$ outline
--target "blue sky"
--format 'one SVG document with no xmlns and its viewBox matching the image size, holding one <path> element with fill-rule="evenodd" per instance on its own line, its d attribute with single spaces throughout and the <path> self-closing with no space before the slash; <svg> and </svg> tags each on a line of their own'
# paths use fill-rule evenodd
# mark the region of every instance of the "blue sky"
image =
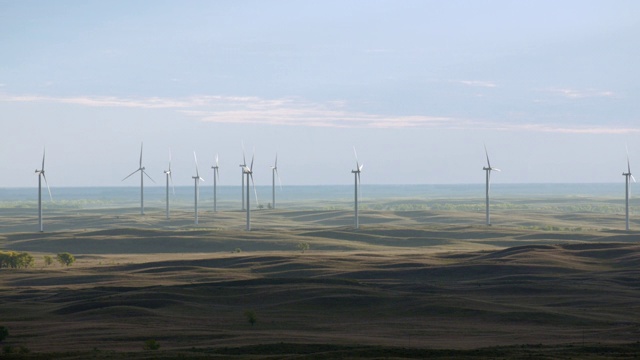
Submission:
<svg viewBox="0 0 640 360">
<path fill-rule="evenodd" d="M 47 149 L 47 176 L 52 186 L 135 186 L 137 182 L 120 180 L 137 168 L 140 145 L 144 140 L 144 166 L 160 185 L 171 148 L 176 185 L 189 185 L 194 174 L 193 150 L 197 152 L 201 172 L 209 183 L 214 154 L 219 153 L 222 185 L 238 184 L 243 141 L 249 158 L 256 150 L 254 172 L 257 184 L 270 184 L 270 168 L 277 152 L 283 184 L 348 184 L 353 180 L 350 171 L 355 165 L 352 147 L 356 146 L 363 168 L 362 183 L 391 184 L 483 183 L 484 143 L 489 150 L 493 165 L 504 170 L 491 178 L 496 183 L 551 182 L 624 182 L 626 143 L 633 163 L 640 167 L 640 71 L 640 2 L 636 1 L 190 1 L 0 1 L 0 109 L 3 139 L 0 145 L 0 187 L 35 186 L 44 145 Z"/>
</svg>

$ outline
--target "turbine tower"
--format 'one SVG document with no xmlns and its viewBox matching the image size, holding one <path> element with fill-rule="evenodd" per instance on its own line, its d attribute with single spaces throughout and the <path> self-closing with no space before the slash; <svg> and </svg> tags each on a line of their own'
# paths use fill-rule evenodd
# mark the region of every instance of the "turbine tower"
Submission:
<svg viewBox="0 0 640 360">
<path fill-rule="evenodd" d="M 213 176 L 213 192 L 214 208 L 214 212 L 218 211 L 217 210 L 217 181 L 219 178 L 219 163 L 218 154 L 216 154 L 215 161 L 215 166 L 210 167 L 212 168 L 214 173 Z"/>
<path fill-rule="evenodd" d="M 191 177 L 194 179 L 194 184 L 195 186 L 194 191 L 194 195 L 195 217 L 195 223 L 197 226 L 198 222 L 198 210 L 199 188 L 199 183 L 200 181 L 204 181 L 204 179 L 199 176 L 198 166 L 197 162 L 197 158 L 194 150 L 194 157 L 196 169 L 196 175 Z"/>
<path fill-rule="evenodd" d="M 246 231 L 251 231 L 251 218 L 250 197 L 250 180 L 253 187 L 256 199 L 256 204 L 258 203 L 258 199 L 252 172 L 254 160 L 255 150 L 253 156 L 252 154 L 251 166 L 243 166 L 243 174 L 247 176 L 246 183 Z"/>
<path fill-rule="evenodd" d="M 146 175 L 151 181 L 155 183 L 155 181 L 146 173 L 145 169 L 142 165 L 143 143 L 141 143 L 141 147 L 139 164 L 139 168 L 133 172 L 123 179 L 121 180 L 123 181 L 138 172 L 140 172 L 141 180 L 140 184 L 141 188 L 140 191 L 141 211 L 141 215 L 144 215 L 144 176 Z"/>
<path fill-rule="evenodd" d="M 490 216 L 490 202 L 489 197 L 490 183 L 490 177 L 491 171 L 496 171 L 500 172 L 500 169 L 495 168 L 491 167 L 487 149 L 485 144 L 485 153 L 487 161 L 487 166 L 482 168 L 486 173 L 486 225 L 489 226 L 491 225 Z"/>
<path fill-rule="evenodd" d="M 166 217 L 167 221 L 170 217 L 169 202 L 169 184 L 171 183 L 174 197 L 175 195 L 175 189 L 173 185 L 172 177 L 171 164 L 171 151 L 169 148 L 169 165 L 168 170 L 164 171 L 164 173 L 166 177 Z"/>
<path fill-rule="evenodd" d="M 359 214 L 358 209 L 359 203 L 358 196 L 360 184 L 360 174 L 364 165 L 359 163 L 356 150 L 354 145 L 354 151 L 356 162 L 356 170 L 350 171 L 354 174 L 355 184 L 354 189 L 355 197 L 354 201 L 355 207 L 354 205 L 355 211 L 355 229 L 359 229 Z"/>
<path fill-rule="evenodd" d="M 276 209 L 276 205 L 275 186 L 275 180 L 277 176 L 278 180 L 278 181 L 280 185 L 280 189 L 282 189 L 282 185 L 281 180 L 279 176 L 277 164 L 278 162 L 278 158 L 277 154 L 276 154 L 274 166 L 271 167 L 272 171 L 272 209 Z"/>
<path fill-rule="evenodd" d="M 632 174 L 631 174 L 629 158 L 628 152 L 628 148 L 627 151 L 627 162 L 628 168 L 626 174 L 624 171 L 622 175 L 625 176 L 625 207 L 626 227 L 626 231 L 630 231 L 629 220 L 629 206 L 630 186 L 629 188 L 630 183 L 630 179 L 632 179 L 634 183 L 636 181 Z"/>
<path fill-rule="evenodd" d="M 43 233 L 42 210 L 42 191 L 41 187 L 42 179 L 44 179 L 46 185 L 49 193 L 50 199 L 52 202 L 52 197 L 51 192 L 46 179 L 45 172 L 45 157 L 46 149 L 43 150 L 42 168 L 39 170 L 36 169 L 35 172 L 38 176 L 38 214 L 39 231 Z"/>
</svg>

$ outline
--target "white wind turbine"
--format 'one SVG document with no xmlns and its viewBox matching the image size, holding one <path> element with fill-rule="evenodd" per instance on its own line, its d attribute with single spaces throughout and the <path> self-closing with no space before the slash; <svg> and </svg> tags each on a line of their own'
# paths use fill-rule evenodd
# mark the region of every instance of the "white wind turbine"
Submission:
<svg viewBox="0 0 640 360">
<path fill-rule="evenodd" d="M 191 177 L 194 179 L 194 186 L 195 184 L 194 193 L 195 215 L 195 223 L 197 226 L 198 222 L 198 210 L 199 188 L 199 183 L 200 181 L 204 181 L 204 179 L 200 177 L 198 169 L 197 159 L 195 151 L 194 152 L 194 157 L 196 169 L 196 175 Z"/>
<path fill-rule="evenodd" d="M 354 145 L 354 151 L 356 162 L 356 170 L 350 171 L 354 174 L 355 184 L 354 190 L 355 194 L 355 199 L 354 200 L 355 206 L 355 229 L 359 229 L 359 216 L 358 209 L 359 203 L 358 196 L 360 184 L 360 174 L 364 165 L 359 163 L 356 150 Z"/>
<path fill-rule="evenodd" d="M 213 176 L 213 192 L 214 208 L 214 212 L 218 211 L 217 210 L 217 181 L 219 178 L 219 161 L 218 154 L 216 154 L 215 161 L 215 165 L 210 168 L 212 168 L 214 173 Z"/>
<path fill-rule="evenodd" d="M 628 152 L 628 148 L 627 150 L 627 162 L 628 168 L 626 174 L 624 171 L 622 175 L 625 176 L 625 207 L 626 225 L 626 229 L 628 232 L 630 228 L 629 223 L 629 205 L 630 189 L 629 184 L 630 186 L 630 179 L 632 179 L 634 183 L 636 181 L 632 174 L 631 174 L 629 157 Z"/>
<path fill-rule="evenodd" d="M 140 188 L 141 209 L 141 215 L 144 215 L 144 176 L 146 175 L 151 181 L 155 183 L 155 181 L 146 173 L 145 169 L 142 165 L 143 143 L 141 143 L 141 147 L 139 164 L 139 168 L 124 178 L 122 181 L 126 180 L 128 178 L 138 172 L 140 172 L 141 181 L 140 183 L 141 189 Z"/>
<path fill-rule="evenodd" d="M 258 204 L 258 199 L 254 181 L 253 176 L 253 170 L 252 172 L 254 162 L 255 150 L 253 156 L 252 154 L 251 166 L 244 166 L 243 170 L 243 174 L 247 176 L 246 183 L 246 231 L 251 231 L 251 221 L 250 194 L 250 179 L 253 187 L 256 199 L 256 204 Z M 243 156 L 244 159 L 244 153 Z"/>
<path fill-rule="evenodd" d="M 38 213 L 39 231 L 43 233 L 42 210 L 42 194 L 41 187 L 42 179 L 44 179 L 47 189 L 49 193 L 50 199 L 52 202 L 52 197 L 51 192 L 46 179 L 45 172 L 45 157 L 46 149 L 43 150 L 42 168 L 39 170 L 36 169 L 35 172 L 38 176 Z"/>
<path fill-rule="evenodd" d="M 278 169 L 278 158 L 277 154 L 276 154 L 274 166 L 271 167 L 272 171 L 272 208 L 276 210 L 276 206 L 275 185 L 275 180 L 277 176 L 278 180 L 278 181 L 280 185 L 280 189 L 282 189 L 282 185 L 281 180 L 279 176 Z"/>
<path fill-rule="evenodd" d="M 243 159 L 243 163 L 239 165 L 241 169 L 242 175 L 242 183 L 241 187 L 242 195 L 242 210 L 245 210 L 245 190 L 244 185 L 245 185 L 244 181 L 246 164 L 245 154 L 244 143 L 242 142 Z M 248 197 L 248 192 L 247 195 Z"/>
<path fill-rule="evenodd" d="M 171 183 L 174 197 L 175 195 L 175 189 L 173 185 L 172 177 L 171 164 L 171 151 L 169 148 L 169 163 L 168 170 L 164 171 L 164 173 L 166 177 L 166 217 L 167 221 L 170 217 L 169 202 L 169 184 Z"/>
<path fill-rule="evenodd" d="M 487 161 L 487 166 L 482 168 L 486 173 L 486 225 L 490 226 L 491 225 L 490 216 L 490 202 L 489 198 L 490 182 L 490 177 L 491 171 L 496 171 L 500 172 L 500 169 L 495 168 L 491 167 L 487 149 L 485 144 L 485 153 Z"/>
</svg>

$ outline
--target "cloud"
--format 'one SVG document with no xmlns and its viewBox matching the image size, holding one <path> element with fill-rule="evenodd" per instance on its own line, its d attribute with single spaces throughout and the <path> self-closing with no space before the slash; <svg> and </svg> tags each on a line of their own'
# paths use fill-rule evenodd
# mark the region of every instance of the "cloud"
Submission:
<svg viewBox="0 0 640 360">
<path fill-rule="evenodd" d="M 344 102 L 315 103 L 295 98 L 289 98 L 269 100 L 251 98 L 235 103 L 231 106 L 218 107 L 204 110 L 183 110 L 184 114 L 198 118 L 202 121 L 220 123 L 242 123 L 299 126 L 351 128 L 358 127 L 381 128 L 430 127 L 454 126 L 458 120 L 452 118 L 433 116 L 414 116 L 380 115 L 348 110 Z"/>
<path fill-rule="evenodd" d="M 614 93 L 611 91 L 606 91 L 591 89 L 581 89 L 559 88 L 552 88 L 545 91 L 567 98 L 572 99 L 597 98 L 604 98 L 613 97 Z"/>
<path fill-rule="evenodd" d="M 457 80 L 459 81 L 455 81 L 455 82 L 468 86 L 474 87 L 495 88 L 499 86 L 495 83 L 491 81 L 468 80 Z"/>
<path fill-rule="evenodd" d="M 315 102 L 296 97 L 288 97 L 271 99 L 249 96 L 230 96 L 208 95 L 177 98 L 149 97 L 132 98 L 93 96 L 56 97 L 33 95 L 8 95 L 0 93 L 0 102 L 27 102 L 31 103 L 46 102 L 91 107 L 111 107 L 170 110 L 203 122 L 237 124 L 255 124 L 285 126 L 327 127 L 342 128 L 420 128 L 458 130 L 479 130 L 545 132 L 583 134 L 621 134 L 640 133 L 640 127 L 619 126 L 615 125 L 605 126 L 561 125 L 520 122 L 516 124 L 508 121 L 495 121 L 479 119 L 425 115 L 374 114 L 351 109 L 348 102 L 341 100 L 325 102 Z"/>
<path fill-rule="evenodd" d="M 588 134 L 603 135 L 607 134 L 611 135 L 620 134 L 640 134 L 640 128 L 608 126 L 576 126 L 572 127 L 549 124 L 519 124 L 521 125 L 505 126 L 500 130 L 515 130 L 520 131 L 543 132 L 555 133 L 576 134 Z"/>
<path fill-rule="evenodd" d="M 275 99 L 267 99 L 256 97 L 213 96 L 196 96 L 180 98 L 161 98 L 157 97 L 137 98 L 103 97 L 92 96 L 58 97 L 26 95 L 20 96 L 0 95 L 0 101 L 9 102 L 48 102 L 93 107 L 117 107 L 151 109 L 173 109 L 181 113 L 205 122 L 244 124 L 255 124 L 344 128 L 357 127 L 387 128 L 422 127 L 460 127 L 460 120 L 437 116 L 424 116 L 380 115 L 348 110 L 346 101 L 333 101 L 322 103 L 311 102 L 300 98 L 290 97 Z"/>
</svg>

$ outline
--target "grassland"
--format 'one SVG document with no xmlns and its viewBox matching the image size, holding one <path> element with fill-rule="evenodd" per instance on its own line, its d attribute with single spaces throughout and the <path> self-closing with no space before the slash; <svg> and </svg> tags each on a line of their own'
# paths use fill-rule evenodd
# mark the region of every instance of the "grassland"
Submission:
<svg viewBox="0 0 640 360">
<path fill-rule="evenodd" d="M 509 201 L 495 206 L 492 226 L 483 226 L 484 211 L 470 204 L 390 200 L 365 204 L 359 231 L 352 229 L 352 212 L 340 206 L 323 205 L 321 209 L 296 208 L 253 211 L 253 232 L 244 232 L 244 214 L 238 211 L 202 212 L 199 225 L 193 225 L 193 214 L 185 209 L 175 211 L 167 221 L 161 208 L 150 208 L 143 217 L 135 208 L 47 209 L 45 234 L 34 232 L 36 220 L 30 207 L 5 207 L 1 216 L 0 249 L 29 252 L 37 258 L 35 267 L 27 269 L 0 269 L 0 324 L 11 331 L 4 345 L 30 349 L 29 358 L 364 358 L 632 358 L 640 353 L 640 257 L 639 232 L 621 232 L 624 222 L 618 205 L 598 198 L 575 203 L 551 200 L 532 202 Z M 42 256 L 70 251 L 78 260 L 73 266 L 45 265 Z M 148 339 L 162 345 L 158 351 L 142 350 Z M 256 323 L 247 322 L 246 311 L 255 313 Z"/>
</svg>

